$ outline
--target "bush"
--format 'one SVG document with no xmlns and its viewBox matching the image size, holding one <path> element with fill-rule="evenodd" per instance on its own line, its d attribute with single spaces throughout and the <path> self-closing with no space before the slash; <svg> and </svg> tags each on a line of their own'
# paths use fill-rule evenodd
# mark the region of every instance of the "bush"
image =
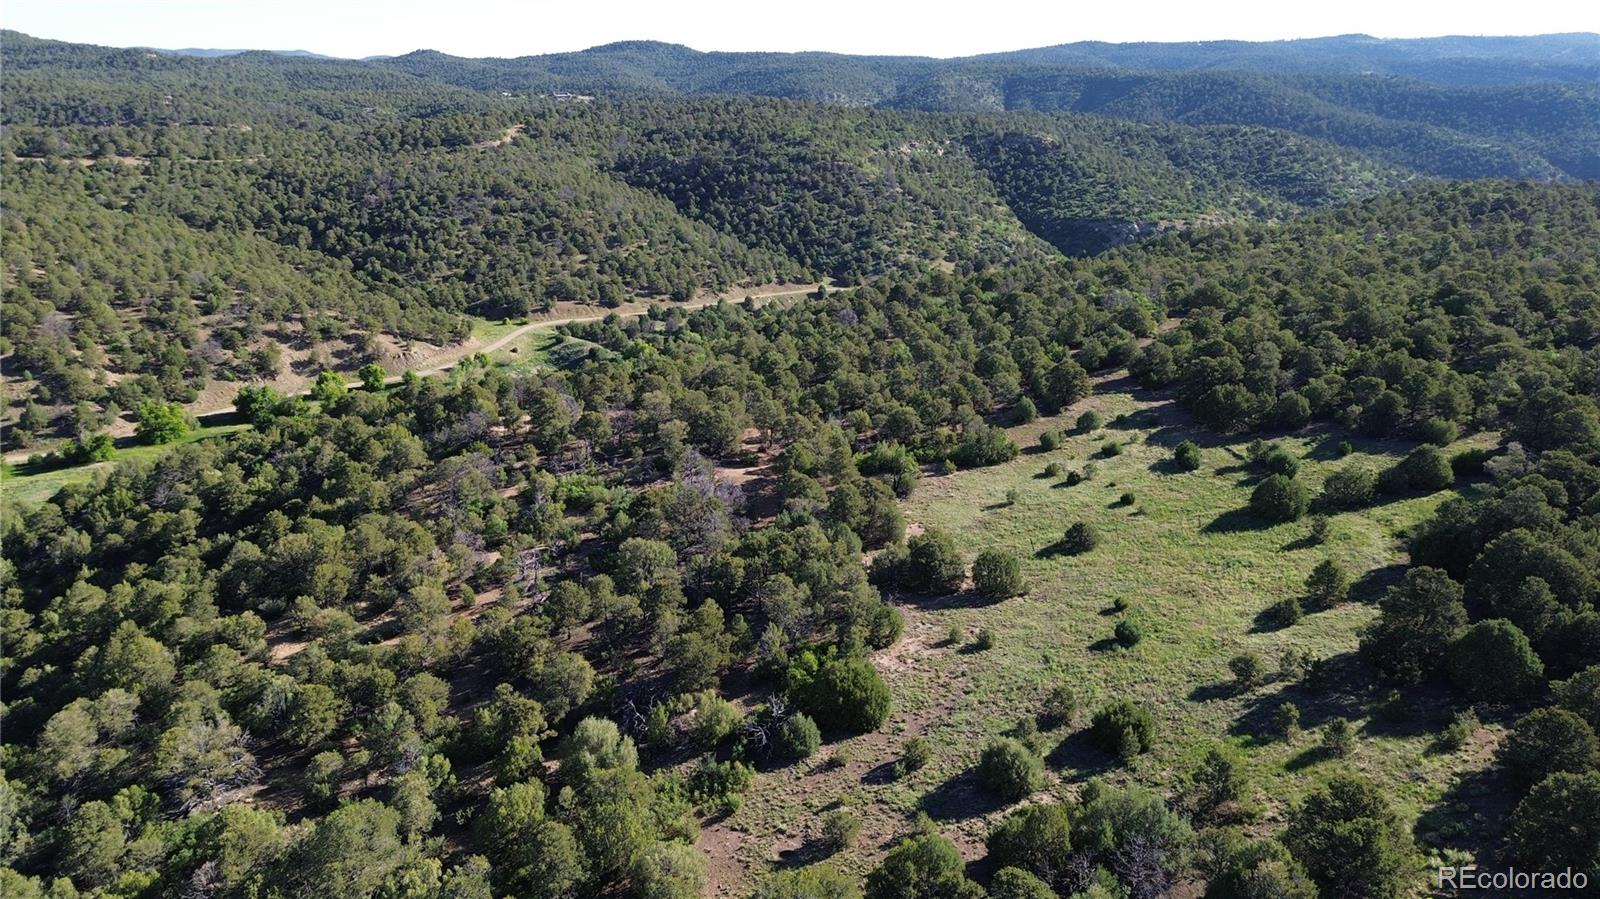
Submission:
<svg viewBox="0 0 1600 899">
<path fill-rule="evenodd" d="M 921 769 L 932 759 L 932 745 L 926 738 L 918 736 L 910 739 L 903 745 L 900 758 L 896 763 L 896 772 L 899 777 Z"/>
<path fill-rule="evenodd" d="M 1301 864 L 1293 858 L 1285 847 L 1275 840 L 1266 839 L 1237 846 L 1220 859 L 1219 870 L 1208 885 L 1205 894 L 1206 899 L 1318 899 L 1318 890 Z"/>
<path fill-rule="evenodd" d="M 1018 455 L 1019 449 L 1004 429 L 979 423 L 968 428 L 960 443 L 955 448 L 948 460 L 963 468 L 983 467 L 1009 461 Z"/>
<path fill-rule="evenodd" d="M 1104 420 L 1102 416 L 1097 412 L 1093 410 L 1087 410 L 1079 415 L 1076 421 L 1076 430 L 1081 433 L 1084 433 L 1096 430 L 1103 426 Z"/>
<path fill-rule="evenodd" d="M 892 704 L 889 689 L 870 662 L 860 657 L 829 658 L 817 664 L 808 652 L 789 670 L 790 697 L 821 726 L 856 733 L 865 733 L 877 729 L 887 718 Z"/>
<path fill-rule="evenodd" d="M 1132 701 L 1123 698 L 1102 708 L 1094 717 L 1091 727 L 1091 736 L 1094 743 L 1105 752 L 1127 760 L 1152 749 L 1156 723 L 1150 713 Z"/>
<path fill-rule="evenodd" d="M 1061 463 L 1057 462 L 1050 462 L 1044 468 L 1042 472 L 1043 477 L 1052 479 L 1061 476 L 1064 469 Z"/>
<path fill-rule="evenodd" d="M 1394 810 L 1384 792 L 1370 782 L 1348 774 L 1339 774 L 1310 796 L 1293 812 L 1282 841 L 1327 896 L 1388 897 L 1402 895 L 1412 868 L 1412 846 L 1407 826 Z"/>
<path fill-rule="evenodd" d="M 1060 867 L 1070 858 L 1073 848 L 1071 836 L 1072 822 L 1067 808 L 1059 803 L 1029 805 L 1013 813 L 991 831 L 986 842 L 989 859 L 996 865 L 1005 868 L 1017 869 L 1054 880 L 1064 873 Z"/>
<path fill-rule="evenodd" d="M 1424 443 L 1440 447 L 1444 447 L 1455 441 L 1459 435 L 1459 429 L 1455 423 L 1446 419 L 1435 417 L 1423 422 L 1417 426 L 1415 433 L 1417 439 Z"/>
<path fill-rule="evenodd" d="M 992 601 L 996 601 L 1023 594 L 1028 590 L 1021 572 L 1020 560 L 1014 555 L 997 549 L 989 549 L 980 553 L 974 563 L 972 573 L 975 589 L 981 596 Z"/>
<path fill-rule="evenodd" d="M 1350 586 L 1350 578 L 1341 566 L 1331 560 L 1325 560 L 1316 565 L 1308 577 L 1305 584 L 1307 598 L 1315 607 L 1326 609 L 1345 601 L 1348 597 Z"/>
<path fill-rule="evenodd" d="M 1484 474 L 1486 469 L 1486 464 L 1498 454 L 1498 449 L 1488 448 L 1462 450 L 1450 457 L 1450 463 L 1452 471 L 1458 478 L 1480 476 Z"/>
<path fill-rule="evenodd" d="M 711 689 L 695 694 L 693 701 L 693 720 L 690 730 L 690 739 L 703 748 L 713 748 L 728 736 L 738 726 L 741 717 L 737 707 L 720 697 Z"/>
<path fill-rule="evenodd" d="M 1281 703 L 1275 708 L 1272 719 L 1272 730 L 1281 740 L 1292 740 L 1299 732 L 1301 714 L 1299 709 L 1294 703 L 1286 701 Z"/>
<path fill-rule="evenodd" d="M 964 862 L 954 844 L 937 834 L 924 832 L 911 836 L 894 847 L 879 866 L 867 875 L 865 887 L 865 899 L 982 899 L 984 892 L 981 887 L 966 876 Z"/>
<path fill-rule="evenodd" d="M 1178 468 L 1184 471 L 1196 471 L 1202 466 L 1202 456 L 1200 448 L 1197 444 L 1189 440 L 1185 440 L 1175 448 L 1173 458 Z"/>
<path fill-rule="evenodd" d="M 1558 773 L 1539 783 L 1512 813 L 1507 832 L 1507 841 L 1511 857 L 1532 870 L 1559 871 L 1568 867 L 1592 873 L 1600 868 L 1600 773 L 1586 772 L 1581 774 Z"/>
<path fill-rule="evenodd" d="M 1136 501 L 1135 493 L 1130 492 L 1124 492 L 1119 499 L 1119 504 L 1123 506 L 1132 506 Z"/>
<path fill-rule="evenodd" d="M 1078 470 L 1074 470 L 1067 473 L 1065 482 L 1068 487 L 1080 485 L 1086 478 L 1085 474 Z"/>
<path fill-rule="evenodd" d="M 1376 474 L 1356 463 L 1348 463 L 1326 477 L 1319 499 L 1319 505 L 1330 510 L 1347 510 L 1360 508 L 1371 502 L 1376 484 Z"/>
<path fill-rule="evenodd" d="M 1281 474 L 1274 474 L 1262 481 L 1251 494 L 1250 509 L 1255 516 L 1269 523 L 1278 523 L 1296 520 L 1305 514 L 1309 505 L 1309 499 L 1305 486 Z"/>
<path fill-rule="evenodd" d="M 1046 694 L 1041 711 L 1042 722 L 1047 726 L 1053 727 L 1070 725 L 1075 720 L 1079 705 L 1076 693 L 1070 685 L 1065 683 L 1058 683 Z"/>
<path fill-rule="evenodd" d="M 1449 668 L 1452 681 L 1473 700 L 1503 701 L 1527 695 L 1543 680 L 1543 665 L 1523 632 L 1510 622 L 1502 619 L 1492 619 L 1477 623 L 1468 629 L 1450 650 Z"/>
<path fill-rule="evenodd" d="M 1058 894 L 1045 882 L 1033 874 L 1015 867 L 1006 867 L 996 872 L 989 890 L 989 899 L 1059 899 Z"/>
<path fill-rule="evenodd" d="M 820 748 L 821 740 L 820 729 L 811 717 L 803 713 L 796 713 L 785 720 L 779 728 L 776 737 L 776 749 L 785 759 L 802 760 L 809 758 Z"/>
<path fill-rule="evenodd" d="M 1440 734 L 1436 742 L 1440 749 L 1446 751 L 1459 751 L 1465 747 L 1473 734 L 1479 729 L 1480 723 L 1475 713 L 1469 709 L 1456 715 Z"/>
<path fill-rule="evenodd" d="M 1065 530 L 1061 543 L 1061 549 L 1068 554 L 1076 555 L 1085 553 L 1094 549 L 1099 545 L 1100 539 L 1097 529 L 1091 524 L 1084 522 L 1076 522 Z"/>
<path fill-rule="evenodd" d="M 1330 519 L 1325 515 L 1318 514 L 1311 517 L 1306 540 L 1313 545 L 1321 545 L 1326 543 L 1330 528 Z"/>
<path fill-rule="evenodd" d="M 1263 464 L 1270 473 L 1282 475 L 1289 478 L 1293 478 L 1297 475 L 1299 468 L 1299 462 L 1292 455 L 1282 448 L 1275 447 L 1264 456 Z"/>
<path fill-rule="evenodd" d="M 176 403 L 164 403 L 151 400 L 140 404 L 137 414 L 136 436 L 140 442 L 149 445 L 165 444 L 181 439 L 190 431 L 190 424 L 182 406 Z"/>
<path fill-rule="evenodd" d="M 1515 781 L 1526 788 L 1555 773 L 1583 773 L 1600 767 L 1600 741 L 1591 727 L 1577 715 L 1562 709 L 1540 708 L 1519 719 L 1497 749 L 1497 758 Z"/>
<path fill-rule="evenodd" d="M 907 543 L 908 553 L 904 568 L 903 584 L 911 590 L 940 594 L 954 593 L 960 589 L 965 579 L 966 571 L 965 564 L 951 537 L 936 529 L 931 529 L 911 538 Z"/>
<path fill-rule="evenodd" d="M 1381 475 L 1378 481 L 1378 488 L 1387 494 L 1397 494 L 1410 491 L 1431 492 L 1443 489 L 1454 483 L 1455 475 L 1447 458 L 1440 449 L 1434 446 L 1424 445 L 1416 448 L 1403 459 Z"/>
<path fill-rule="evenodd" d="M 981 651 L 986 651 L 993 648 L 996 644 L 996 636 L 991 628 L 984 627 L 979 629 L 974 642 L 974 649 Z"/>
<path fill-rule="evenodd" d="M 982 751 L 977 770 L 979 780 L 995 795 L 1006 802 L 1016 802 L 1044 787 L 1044 765 L 1042 759 L 1019 741 L 1011 738 L 997 738 L 990 741 Z"/>
<path fill-rule="evenodd" d="M 854 842 L 861 828 L 861 821 L 847 809 L 839 808 L 828 813 L 822 820 L 820 839 L 821 846 L 830 853 L 837 853 L 850 847 Z"/>
<path fill-rule="evenodd" d="M 1062 444 L 1063 439 L 1061 433 L 1052 429 L 1042 432 L 1039 438 L 1039 445 L 1042 450 L 1047 451 L 1053 451 L 1059 448 Z"/>
<path fill-rule="evenodd" d="M 1336 453 L 1341 458 L 1351 456 L 1354 452 L 1354 446 L 1349 440 L 1342 440 L 1337 444 Z"/>
<path fill-rule="evenodd" d="M 1281 628 L 1291 626 L 1299 622 L 1305 613 L 1298 598 L 1292 597 L 1286 597 L 1270 605 L 1264 614 L 1265 621 L 1273 626 Z"/>
<path fill-rule="evenodd" d="M 1101 455 L 1108 458 L 1118 456 L 1122 453 L 1123 449 L 1122 445 L 1116 441 L 1106 441 L 1102 446 L 1100 450 Z"/>
<path fill-rule="evenodd" d="M 1114 630 L 1115 641 L 1125 648 L 1131 648 L 1137 645 L 1143 638 L 1143 632 L 1141 626 L 1131 619 L 1123 618 L 1116 623 Z"/>
<path fill-rule="evenodd" d="M 1356 737 L 1354 730 L 1347 719 L 1341 718 L 1334 718 L 1324 726 L 1320 743 L 1321 749 L 1329 755 L 1336 757 L 1346 757 L 1354 750 Z"/>
<path fill-rule="evenodd" d="M 1249 689 L 1259 685 L 1264 681 L 1266 673 L 1266 666 L 1258 654 L 1247 652 L 1236 655 L 1229 660 L 1228 667 L 1234 676 L 1239 687 L 1243 689 Z"/>
<path fill-rule="evenodd" d="M 1026 424 L 1035 421 L 1038 417 L 1038 408 L 1031 398 L 1024 396 L 1014 405 L 1014 422 L 1018 424 Z"/>
</svg>

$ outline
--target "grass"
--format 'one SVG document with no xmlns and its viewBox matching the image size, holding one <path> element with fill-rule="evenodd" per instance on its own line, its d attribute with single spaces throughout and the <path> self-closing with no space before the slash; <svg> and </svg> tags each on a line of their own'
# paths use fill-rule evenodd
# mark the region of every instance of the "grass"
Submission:
<svg viewBox="0 0 1600 899">
<path fill-rule="evenodd" d="M 570 360 L 580 357 L 585 351 L 599 346 L 591 342 L 564 335 L 552 329 L 535 329 L 493 352 L 490 357 L 493 362 L 505 366 L 511 371 L 518 374 L 526 374 L 539 369 L 566 367 Z"/>
<path fill-rule="evenodd" d="M 0 465 L 0 501 L 9 506 L 37 505 L 47 500 L 63 487 L 72 484 L 86 483 L 99 471 L 108 470 L 120 462 L 153 460 L 178 445 L 225 437 L 248 428 L 247 424 L 204 425 L 193 430 L 183 438 L 172 443 L 152 446 L 135 444 L 127 446 L 119 446 L 115 457 L 112 461 L 72 467 L 39 470 L 25 462 Z"/>
<path fill-rule="evenodd" d="M 1051 685 L 1066 681 L 1079 694 L 1078 725 L 1046 732 L 1053 793 L 1066 797 L 1090 777 L 1139 782 L 1172 795 L 1209 747 L 1224 741 L 1239 746 L 1266 831 L 1278 829 L 1290 805 L 1340 764 L 1374 777 L 1413 817 L 1433 807 L 1458 777 L 1488 765 L 1483 743 L 1449 755 L 1432 752 L 1435 734 L 1448 723 L 1450 709 L 1426 695 L 1413 696 L 1419 720 L 1398 726 L 1375 718 L 1382 691 L 1316 696 L 1275 682 L 1242 693 L 1234 688 L 1227 661 L 1239 652 L 1257 652 L 1275 672 L 1279 655 L 1292 646 L 1351 665 L 1361 628 L 1377 615 L 1370 602 L 1353 601 L 1281 630 L 1261 628 L 1256 616 L 1278 599 L 1300 595 L 1311 567 L 1329 557 L 1364 577 L 1356 592 L 1370 600 L 1397 574 L 1404 559 L 1402 537 L 1450 494 L 1410 497 L 1333 517 L 1325 545 L 1310 545 L 1307 520 L 1265 528 L 1242 512 L 1259 473 L 1245 463 L 1245 441 L 1223 442 L 1186 427 L 1179 411 L 1121 393 L 1091 400 L 1108 420 L 1132 412 L 1132 422 L 1069 435 L 1057 451 L 1029 451 L 1011 463 L 926 480 L 903 506 L 908 522 L 949 532 L 969 560 L 988 547 L 1019 555 L 1032 590 L 1022 597 L 991 605 L 971 595 L 903 600 L 908 626 L 901 643 L 876 658 L 895 695 L 896 709 L 884 732 L 845 741 L 857 763 L 832 771 L 782 771 L 763 776 L 728 826 L 754 834 L 798 833 L 815 827 L 815 815 L 840 800 L 856 806 L 864 821 L 864 839 L 835 862 L 858 872 L 870 866 L 916 810 L 928 811 L 971 858 L 1004 809 L 989 801 L 968 775 L 982 742 L 1037 714 Z M 1123 767 L 1090 746 L 1080 732 L 1097 707 L 1124 696 L 1149 707 L 1159 726 L 1156 750 Z M 1283 439 L 1282 444 L 1303 461 L 1299 476 L 1315 493 L 1326 474 L 1350 460 L 1376 468 L 1389 464 L 1411 445 L 1351 438 L 1358 450 L 1348 461 L 1328 451 L 1337 439 Z M 1317 728 L 1334 716 L 1350 718 L 1360 737 L 1351 757 L 1334 763 L 1317 753 Z M 934 750 L 927 767 L 898 782 L 881 776 L 905 738 L 924 735 Z M 1303 734 L 1289 744 L 1266 736 L 1269 714 L 1287 695 L 1301 705 Z M 1090 521 L 1102 536 L 1098 549 L 1074 557 L 1050 550 L 1069 524 Z M 1112 640 L 1118 599 L 1145 632 L 1137 647 L 1121 648 Z M 952 629 L 994 631 L 995 647 L 977 654 L 947 643 Z M 1202 469 L 1183 473 L 1170 463 L 1171 448 L 1186 438 L 1203 446 Z M 1036 447 L 1038 433 L 1070 424 L 1076 411 L 1012 430 L 1019 445 Z M 1096 473 L 1078 486 L 1064 487 L 1064 475 L 1093 461 Z M 743 859 L 758 868 L 772 854 L 749 846 Z M 1111 438 L 1123 445 L 1115 458 L 1097 452 Z M 1051 461 L 1063 465 L 1063 477 L 1038 476 Z"/>
</svg>

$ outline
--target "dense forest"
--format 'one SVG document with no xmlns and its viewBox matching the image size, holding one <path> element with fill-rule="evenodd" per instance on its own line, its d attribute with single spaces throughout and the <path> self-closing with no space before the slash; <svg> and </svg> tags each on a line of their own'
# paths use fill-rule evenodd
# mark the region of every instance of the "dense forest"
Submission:
<svg viewBox="0 0 1600 899">
<path fill-rule="evenodd" d="M 719 85 L 570 97 L 527 92 L 584 85 L 584 59 L 539 61 L 559 82 L 523 81 L 532 63 L 411 56 L 368 64 L 255 54 L 209 59 L 61 44 L 5 33 L 3 245 L 6 448 L 62 437 L 59 464 L 114 460 L 109 430 L 123 416 L 161 453 L 100 468 L 38 504 L 0 509 L 0 892 L 7 896 L 461 899 L 702 896 L 725 858 L 699 847 L 775 776 L 871 765 L 862 782 L 911 784 L 936 751 L 923 735 L 887 729 L 896 710 L 926 698 L 897 694 L 888 661 L 909 640 L 908 617 L 948 603 L 1005 604 L 1029 593 L 1024 567 L 1122 551 L 1090 520 L 1051 522 L 1058 539 L 1029 558 L 996 546 L 965 554 L 949 531 L 907 520 L 908 500 L 1060 446 L 1069 433 L 1101 442 L 1093 461 L 1029 476 L 1051 494 L 1076 489 L 1127 448 L 1088 402 L 1113 391 L 1171 400 L 1183 440 L 1151 436 L 1160 476 L 1244 480 L 1249 503 L 1191 531 L 1259 531 L 1306 520 L 1315 547 L 1338 520 L 1428 499 L 1415 524 L 1389 532 L 1404 560 L 1377 574 L 1318 563 L 1302 597 L 1273 597 L 1264 630 L 1360 602 L 1376 609 L 1343 655 L 1226 658 L 1237 690 L 1285 682 L 1247 739 L 1205 749 L 1140 695 L 1092 695 L 1069 678 L 1045 684 L 939 793 L 982 796 L 984 834 L 959 844 L 927 796 L 851 868 L 824 860 L 858 848 L 860 804 L 818 809 L 813 847 L 714 883 L 760 899 L 1084 899 L 1416 896 L 1433 861 L 1600 873 L 1600 187 L 1580 176 L 1593 87 L 1521 80 L 1366 83 L 1312 63 L 1238 62 L 1212 112 L 1142 106 L 1217 87 L 1189 72 L 1113 76 L 1141 83 L 1083 115 L 1066 94 L 1093 89 L 1049 58 L 977 60 L 919 83 L 1051 65 L 992 109 L 931 103 L 850 104 L 836 77 L 882 78 L 888 62 L 840 58 L 793 100 L 739 72 L 657 44 L 593 50 L 662 59 Z M 1301 707 L 1327 697 L 1423 731 L 1445 758 L 1491 740 L 1468 797 L 1448 792 L 1416 821 L 1381 774 L 1339 765 L 1267 815 L 1252 807 L 1242 757 L 1299 734 Z M 609 307 L 659 299 L 647 312 L 563 325 L 567 351 L 534 368 L 499 365 L 479 354 L 434 377 L 383 364 L 392 345 L 462 341 L 485 319 L 516 319 L 566 301 Z M 236 434 L 166 447 L 188 430 L 184 403 L 230 383 Z M 673 305 L 703 292 L 826 281 L 794 302 Z M 1310 756 L 1338 761 L 1374 736 L 1334 716 Z M 1324 443 L 1334 471 L 1312 483 L 1287 441 Z M 303 397 L 270 386 L 289 351 L 314 379 Z M 1106 623 L 1106 655 L 1148 640 L 1132 616 Z M 1429 827 L 1454 806 L 1488 802 L 1498 820 Z M 1001 637 L 952 631 L 941 647 L 980 658 Z M 891 758 L 852 759 L 842 746 L 870 734 L 892 740 Z M 1152 518 L 1129 488 L 1110 482 L 1110 508 Z M 1139 763 L 1181 741 L 1181 773 Z M 1093 759 L 1092 777 L 1049 750 L 1051 740 Z M 1490 110 L 1539 96 L 1519 126 Z M 1381 469 L 1356 461 L 1359 440 L 1382 442 Z M 1442 181 L 1439 174 L 1542 179 Z M 1026 448 L 1016 432 L 1051 422 Z"/>
</svg>

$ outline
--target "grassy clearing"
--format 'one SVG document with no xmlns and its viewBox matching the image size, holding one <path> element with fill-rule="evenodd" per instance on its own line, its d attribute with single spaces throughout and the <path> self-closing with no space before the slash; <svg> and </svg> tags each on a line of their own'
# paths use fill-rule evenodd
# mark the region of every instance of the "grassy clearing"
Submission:
<svg viewBox="0 0 1600 899">
<path fill-rule="evenodd" d="M 599 346 L 591 342 L 564 335 L 554 330 L 539 329 L 528 332 L 490 354 L 490 360 L 518 374 L 527 374 L 535 370 L 567 367 L 572 361 L 581 358 L 588 350 Z"/>
<path fill-rule="evenodd" d="M 64 486 L 88 482 L 97 472 L 110 469 L 120 462 L 154 460 L 176 446 L 203 440 L 222 438 L 248 428 L 248 424 L 228 424 L 198 427 L 180 440 L 169 444 L 150 446 L 143 445 L 119 446 L 114 461 L 64 468 L 37 470 L 26 463 L 0 465 L 0 497 L 7 506 L 37 505 L 47 500 Z"/>
<path fill-rule="evenodd" d="M 1243 692 L 1234 689 L 1226 662 L 1240 651 L 1257 652 L 1274 671 L 1281 652 L 1292 646 L 1351 665 L 1360 629 L 1377 614 L 1369 602 L 1350 602 L 1279 631 L 1261 628 L 1256 616 L 1276 599 L 1301 595 L 1307 573 L 1327 557 L 1362 575 L 1354 595 L 1372 598 L 1400 572 L 1404 533 L 1426 517 L 1449 493 L 1404 499 L 1333 517 L 1326 544 L 1310 545 L 1306 521 L 1264 528 L 1241 512 L 1259 475 L 1245 463 L 1245 442 L 1219 442 L 1187 427 L 1181 411 L 1145 395 L 1109 394 L 1089 401 L 1109 420 L 1126 413 L 1131 419 L 1087 434 L 1071 433 L 1058 451 L 1027 453 L 1005 465 L 926 480 L 904 507 L 909 523 L 950 532 L 969 559 L 990 546 L 1017 553 L 1033 589 L 1024 597 L 989 605 L 971 594 L 928 600 L 904 599 L 908 625 L 904 641 L 876 658 L 895 693 L 896 711 L 884 731 L 835 745 L 852 760 L 841 768 L 792 769 L 762 776 L 739 812 L 719 828 L 780 837 L 770 845 L 741 844 L 741 861 L 753 868 L 811 860 L 804 849 L 784 855 L 817 826 L 818 813 L 842 802 L 855 808 L 865 822 L 862 841 L 835 862 L 854 871 L 869 867 L 918 810 L 928 811 L 972 858 L 1003 809 L 989 800 L 968 774 L 984 741 L 1037 714 L 1046 691 L 1059 681 L 1073 685 L 1083 709 L 1076 726 L 1047 733 L 1053 794 L 1066 797 L 1091 776 L 1136 781 L 1171 793 L 1209 747 L 1225 740 L 1241 748 L 1264 830 L 1275 830 L 1291 803 L 1341 763 L 1377 778 L 1413 816 L 1433 806 L 1458 775 L 1486 766 L 1492 738 L 1453 755 L 1432 753 L 1434 734 L 1447 720 L 1442 704 L 1424 692 L 1407 697 L 1418 710 L 1410 722 L 1395 724 L 1373 717 L 1379 693 L 1314 695 L 1275 683 Z M 1160 726 L 1156 750 L 1123 768 L 1091 746 L 1081 732 L 1095 707 L 1128 696 L 1149 707 Z M 1339 438 L 1293 438 L 1281 442 L 1302 461 L 1300 477 L 1315 491 L 1327 473 L 1346 462 L 1331 451 Z M 1335 715 L 1350 718 L 1361 737 L 1353 756 L 1338 762 L 1322 759 L 1313 730 Z M 925 769 L 897 782 L 887 770 L 904 738 L 921 734 L 934 745 L 934 758 Z M 1268 715 L 1286 697 L 1300 704 L 1305 732 L 1289 744 L 1266 737 Z M 1075 558 L 1048 550 L 1074 521 L 1091 522 L 1102 534 L 1099 549 Z M 1378 469 L 1411 447 L 1404 444 L 1356 440 L 1354 460 Z M 1142 643 L 1124 650 L 1112 640 L 1119 598 L 1144 631 Z M 1189 438 L 1203 446 L 1203 468 L 1183 474 L 1168 464 L 1172 445 Z M 1035 448 L 1042 430 L 1067 428 L 1079 410 L 1012 431 L 1020 444 Z M 1053 461 L 1070 471 L 1094 464 L 1094 476 L 1075 487 L 1041 473 Z M 981 627 L 997 635 L 994 648 L 976 652 L 971 641 Z M 1123 444 L 1117 456 L 1100 454 L 1108 439 Z"/>
</svg>

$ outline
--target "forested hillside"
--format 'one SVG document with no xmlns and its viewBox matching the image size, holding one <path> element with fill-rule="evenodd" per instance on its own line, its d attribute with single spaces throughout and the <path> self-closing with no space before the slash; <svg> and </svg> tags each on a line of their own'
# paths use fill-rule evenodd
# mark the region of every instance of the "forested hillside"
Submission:
<svg viewBox="0 0 1600 899">
<path fill-rule="evenodd" d="M 466 338 L 472 317 L 505 320 L 567 303 L 613 306 L 637 299 L 679 300 L 776 283 L 853 283 L 929 266 L 971 271 L 1056 255 L 1093 253 L 1160 230 L 1205 221 L 1277 218 L 1395 186 L 1414 176 L 1405 169 L 1283 131 L 1229 126 L 1188 127 L 1070 115 L 937 115 L 760 99 L 561 99 L 450 88 L 374 65 L 257 54 L 204 60 L 61 44 L 18 36 L 6 39 L 5 129 L 0 148 L 16 175 L 6 180 L 5 255 L 7 400 L 17 440 L 82 437 L 151 403 L 193 403 L 231 385 L 379 364 L 395 374 L 417 346 L 436 347 Z"/>
<path fill-rule="evenodd" d="M 366 63 L 254 52 L 211 58 L 67 44 L 0 34 L 0 264 L 5 450 L 39 455 L 0 474 L 0 896 L 57 899 L 692 899 L 1395 899 L 1425 894 L 1439 865 L 1600 873 L 1600 193 L 1592 180 L 1596 99 L 1578 36 L 1372 46 L 1351 37 L 1296 46 L 1062 47 L 966 61 L 711 53 L 643 42 L 522 60 L 459 60 L 428 52 Z"/>
<path fill-rule="evenodd" d="M 707 878 L 695 834 L 829 742 L 878 729 L 899 703 L 871 660 L 903 634 L 899 603 L 963 590 L 967 562 L 941 533 L 908 533 L 896 501 L 942 471 L 1010 464 L 1019 451 L 1005 423 L 1073 408 L 1091 394 L 1096 373 L 1126 366 L 1144 383 L 1167 386 L 1214 433 L 1326 426 L 1418 444 L 1375 487 L 1400 497 L 1493 472 L 1471 498 L 1447 502 L 1412 541 L 1417 564 L 1384 602 L 1355 667 L 1312 664 L 1307 688 L 1361 697 L 1377 683 L 1426 680 L 1472 651 L 1442 703 L 1542 707 L 1512 727 L 1489 787 L 1516 808 L 1509 836 L 1474 827 L 1428 838 L 1494 859 L 1600 861 L 1543 823 L 1596 795 L 1592 700 L 1596 492 L 1600 197 L 1594 188 L 1489 183 L 1411 189 L 1281 226 L 1232 226 L 1172 234 L 1089 261 L 1041 261 L 970 275 L 897 276 L 789 308 L 719 308 L 577 327 L 600 350 L 528 379 L 481 365 L 383 390 L 324 390 L 317 411 L 259 390 L 240 401 L 255 430 L 228 443 L 187 446 L 152 464 L 127 466 L 6 521 L 6 893 L 276 896 L 695 895 Z M 996 895 L 1067 895 L 1088 888 L 1154 895 L 1178 880 L 1272 881 L 1271 895 L 1316 895 L 1366 852 L 1367 895 L 1391 895 L 1419 874 L 1412 834 L 1374 786 L 1347 776 L 1293 810 L 1283 841 L 1243 842 L 1220 805 L 1168 806 L 1140 787 L 1091 786 L 1057 819 L 1020 812 L 989 837 Z M 865 882 L 871 897 L 980 895 L 934 823 L 919 825 Z M 985 749 L 979 780 L 1008 799 L 1042 787 L 1032 748 L 1074 720 L 1070 690 L 1038 711 L 1050 729 Z M 1130 761 L 1168 739 L 1132 698 L 1097 714 L 1090 739 Z M 1270 469 L 1247 516 L 1301 516 L 1306 492 L 1282 448 L 1258 456 Z M 761 896 L 857 895 L 849 869 L 816 867 L 772 881 Z M 1374 484 L 1358 467 L 1322 487 L 1327 514 L 1372 504 Z M 1000 599 L 1025 589 L 1005 552 L 974 567 L 975 588 Z M 1503 431 L 1509 447 L 1447 460 L 1434 446 L 1478 430 Z M 1533 747 L 1571 738 L 1590 754 L 1546 760 Z M 1069 529 L 1063 552 L 1119 551 Z M 1225 768 L 1205 776 L 1225 797 L 1245 788 Z M 1353 844 L 1342 834 L 1352 819 L 1373 833 Z M 1552 707 L 1538 687 L 1561 676 Z M 729 479 L 752 464 L 767 475 Z"/>
</svg>

